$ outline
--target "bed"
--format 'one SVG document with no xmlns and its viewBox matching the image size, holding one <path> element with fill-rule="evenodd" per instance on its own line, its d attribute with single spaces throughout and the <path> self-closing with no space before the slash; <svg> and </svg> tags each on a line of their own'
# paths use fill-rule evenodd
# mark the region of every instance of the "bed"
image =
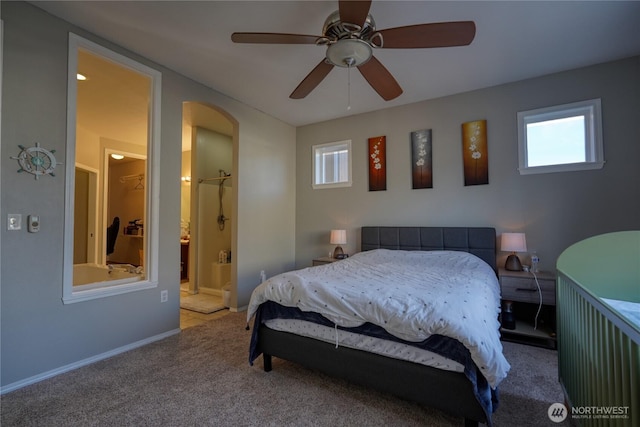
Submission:
<svg viewBox="0 0 640 427">
<path fill-rule="evenodd" d="M 262 354 L 264 371 L 271 371 L 273 356 L 462 417 L 468 427 L 481 422 L 491 426 L 491 415 L 497 407 L 497 387 L 510 368 L 504 357 L 499 338 L 499 286 L 496 276 L 496 236 L 493 227 L 367 227 L 361 229 L 361 252 L 344 261 L 280 274 L 264 282 L 252 293 L 247 320 L 254 318 L 249 360 L 251 365 Z"/>
</svg>

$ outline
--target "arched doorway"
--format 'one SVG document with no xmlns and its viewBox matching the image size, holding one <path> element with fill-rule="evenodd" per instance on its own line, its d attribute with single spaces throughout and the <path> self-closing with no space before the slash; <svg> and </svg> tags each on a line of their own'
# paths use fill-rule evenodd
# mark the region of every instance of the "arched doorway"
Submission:
<svg viewBox="0 0 640 427">
<path fill-rule="evenodd" d="M 237 187 L 235 183 L 237 172 L 237 121 L 215 107 L 197 102 L 183 102 L 181 208 L 180 212 L 181 234 L 181 313 L 185 309 L 206 315 L 228 307 L 231 294 L 235 293 L 235 269 L 236 261 L 234 257 L 237 231 Z M 190 327 L 186 323 L 181 320 L 181 327 Z"/>
</svg>

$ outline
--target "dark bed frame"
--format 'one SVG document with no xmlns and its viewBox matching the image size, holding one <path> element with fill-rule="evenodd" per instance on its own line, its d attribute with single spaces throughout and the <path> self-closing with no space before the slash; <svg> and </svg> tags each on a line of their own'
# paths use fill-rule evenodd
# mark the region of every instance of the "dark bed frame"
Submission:
<svg viewBox="0 0 640 427">
<path fill-rule="evenodd" d="M 259 331 L 258 348 L 263 354 L 264 371 L 272 370 L 272 356 L 291 361 L 315 370 L 431 407 L 465 418 L 465 426 L 477 426 L 479 422 L 489 423 L 483 409 L 476 399 L 470 382 L 463 373 L 451 372 L 345 347 L 336 347 L 332 344 L 285 332 L 274 331 L 261 324 Z M 361 227 L 361 251 L 381 248 L 399 250 L 455 250 L 469 252 L 481 258 L 495 269 L 496 265 L 496 234 L 494 228 L 462 227 Z"/>
</svg>

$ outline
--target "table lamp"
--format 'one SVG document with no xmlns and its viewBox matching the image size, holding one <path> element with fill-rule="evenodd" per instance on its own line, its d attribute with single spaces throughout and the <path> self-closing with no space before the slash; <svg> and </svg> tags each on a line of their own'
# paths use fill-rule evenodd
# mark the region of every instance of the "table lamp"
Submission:
<svg viewBox="0 0 640 427">
<path fill-rule="evenodd" d="M 505 269 L 511 271 L 522 271 L 522 265 L 516 253 L 517 252 L 527 252 L 525 233 L 503 233 L 501 237 L 501 250 L 507 252 L 512 252 L 507 258 L 505 265 Z"/>
<path fill-rule="evenodd" d="M 335 245 L 339 245 L 334 249 L 333 258 L 340 259 L 344 258 L 344 254 L 341 244 L 346 244 L 346 230 L 331 230 L 330 243 Z"/>
</svg>

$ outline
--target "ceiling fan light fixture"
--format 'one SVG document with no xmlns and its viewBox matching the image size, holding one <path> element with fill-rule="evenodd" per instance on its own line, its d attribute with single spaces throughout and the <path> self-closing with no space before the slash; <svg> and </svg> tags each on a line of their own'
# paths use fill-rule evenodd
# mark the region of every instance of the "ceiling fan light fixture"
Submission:
<svg viewBox="0 0 640 427">
<path fill-rule="evenodd" d="M 327 48 L 326 57 L 329 62 L 336 66 L 348 68 L 366 63 L 372 56 L 372 48 L 368 43 L 359 39 L 346 38 L 348 39 L 342 39 L 332 44 Z"/>
</svg>

